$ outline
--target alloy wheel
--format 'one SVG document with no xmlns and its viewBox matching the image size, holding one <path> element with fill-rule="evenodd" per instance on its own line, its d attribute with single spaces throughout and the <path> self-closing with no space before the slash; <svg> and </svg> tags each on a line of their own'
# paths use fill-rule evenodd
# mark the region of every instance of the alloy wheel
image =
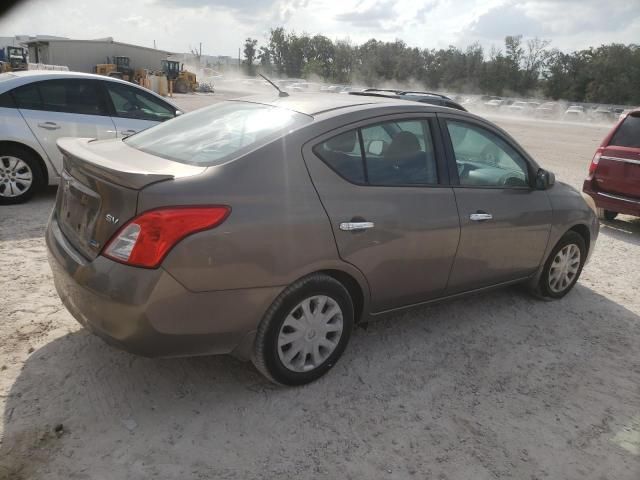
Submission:
<svg viewBox="0 0 640 480">
<path fill-rule="evenodd" d="M 2 156 L 0 159 L 0 196 L 5 197 L 17 197 L 22 195 L 30 189 L 33 182 L 33 173 L 28 164 L 19 158 L 11 156 Z"/>
</svg>

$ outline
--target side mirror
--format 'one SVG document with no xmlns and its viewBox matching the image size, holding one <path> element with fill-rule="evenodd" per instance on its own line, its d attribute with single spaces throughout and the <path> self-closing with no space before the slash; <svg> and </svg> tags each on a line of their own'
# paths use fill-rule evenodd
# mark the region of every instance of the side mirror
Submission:
<svg viewBox="0 0 640 480">
<path fill-rule="evenodd" d="M 555 176 L 552 172 L 542 169 L 538 170 L 536 177 L 536 183 L 535 187 L 539 190 L 544 190 L 548 189 L 555 184 Z"/>
<path fill-rule="evenodd" d="M 183 115 L 184 112 L 180 110 L 176 110 L 175 113 L 176 118 L 178 116 Z"/>
<path fill-rule="evenodd" d="M 381 140 L 373 140 L 371 141 L 370 141 L 367 147 L 367 153 L 378 156 L 382 154 L 384 149 L 384 142 Z"/>
</svg>

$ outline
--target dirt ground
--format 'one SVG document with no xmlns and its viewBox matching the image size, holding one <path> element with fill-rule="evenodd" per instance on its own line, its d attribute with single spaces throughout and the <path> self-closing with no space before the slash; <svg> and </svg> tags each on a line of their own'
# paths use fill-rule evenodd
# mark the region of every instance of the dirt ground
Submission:
<svg viewBox="0 0 640 480">
<path fill-rule="evenodd" d="M 2 408 L 0 459 L 0 479 L 347 479 L 586 479 L 639 480 L 640 470 L 640 220 L 625 217 L 603 225 L 596 250 L 574 291 L 560 301 L 542 302 L 512 288 L 402 313 L 356 331 L 344 357 L 324 379 L 303 388 L 277 388 L 262 378 L 250 364 L 225 357 L 161 360 L 144 359 L 113 349 L 78 326 L 55 295 L 42 237 L 56 191 L 51 189 L 28 204 L 0 208 L 0 400 Z M 591 155 L 609 127 L 511 119 L 495 119 L 561 180 L 580 188 Z M 175 99 L 190 110 L 219 97 L 194 95 Z"/>
</svg>

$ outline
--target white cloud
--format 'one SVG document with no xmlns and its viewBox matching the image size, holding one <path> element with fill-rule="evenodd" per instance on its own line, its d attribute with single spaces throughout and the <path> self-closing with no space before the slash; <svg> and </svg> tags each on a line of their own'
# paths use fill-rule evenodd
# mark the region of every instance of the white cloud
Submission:
<svg viewBox="0 0 640 480">
<path fill-rule="evenodd" d="M 322 34 L 334 39 L 349 38 L 352 42 L 360 43 L 372 38 L 389 41 L 401 39 L 411 46 L 445 48 L 450 44 L 464 47 L 477 40 L 487 48 L 492 44 L 501 45 L 506 34 L 521 34 L 551 39 L 555 47 L 568 50 L 614 42 L 632 43 L 640 40 L 640 3 L 628 0 L 520 0 L 217 0 L 117 0 L 86 2 L 74 0 L 31 0 L 12 10 L 0 20 L 0 36 L 19 34 L 47 34 L 79 38 L 97 38 L 110 36 L 120 41 L 150 46 L 156 41 L 157 47 L 173 51 L 186 51 L 202 42 L 204 53 L 236 56 L 246 37 L 256 37 L 262 45 L 270 29 L 280 26 L 311 34 Z"/>
</svg>

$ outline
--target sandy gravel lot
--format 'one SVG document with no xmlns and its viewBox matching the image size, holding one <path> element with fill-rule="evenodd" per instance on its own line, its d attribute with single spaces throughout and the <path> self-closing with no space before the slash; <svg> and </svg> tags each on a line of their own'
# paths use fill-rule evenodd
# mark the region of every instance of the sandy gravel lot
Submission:
<svg viewBox="0 0 640 480">
<path fill-rule="evenodd" d="M 329 375 L 312 385 L 297 389 L 277 388 L 263 379 L 250 364 L 224 357 L 164 360 L 139 358 L 112 348 L 83 330 L 64 309 L 54 291 L 42 234 L 56 193 L 53 188 L 27 205 L 0 208 L 0 433 L 0 479 L 381 479 L 583 479 L 639 480 L 640 471 L 640 221 L 626 217 L 603 226 L 594 256 L 573 292 L 559 302 L 540 302 L 513 288 L 404 313 L 357 330 L 344 357 Z M 608 127 L 498 119 L 544 166 L 556 172 L 559 179 L 580 188 L 588 162 Z M 215 100 L 217 96 L 189 96 L 175 100 L 187 110 Z"/>
</svg>

